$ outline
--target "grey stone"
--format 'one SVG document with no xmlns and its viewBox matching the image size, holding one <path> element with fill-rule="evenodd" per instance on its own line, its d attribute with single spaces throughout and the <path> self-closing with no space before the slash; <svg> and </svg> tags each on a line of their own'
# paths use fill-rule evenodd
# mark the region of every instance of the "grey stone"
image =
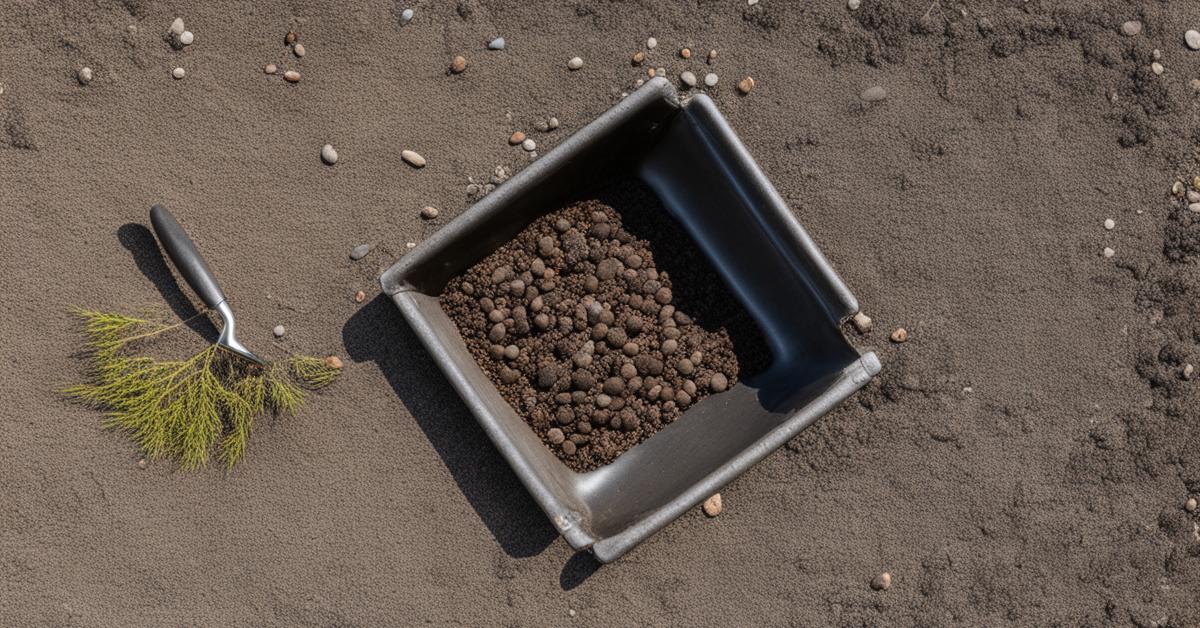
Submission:
<svg viewBox="0 0 1200 628">
<path fill-rule="evenodd" d="M 353 249 L 350 254 L 351 259 L 358 260 L 362 258 L 367 255 L 370 250 L 370 244 L 360 244 Z"/>
</svg>

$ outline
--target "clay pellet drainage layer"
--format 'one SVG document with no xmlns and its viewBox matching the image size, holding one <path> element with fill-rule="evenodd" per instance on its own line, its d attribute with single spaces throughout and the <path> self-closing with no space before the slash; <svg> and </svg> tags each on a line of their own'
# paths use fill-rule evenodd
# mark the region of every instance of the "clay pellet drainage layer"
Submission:
<svg viewBox="0 0 1200 628">
<path fill-rule="evenodd" d="M 440 296 L 441 305 L 456 324 L 473 356 L 505 399 L 568 467 L 581 472 L 601 467 L 679 418 L 689 407 L 738 383 L 740 375 L 760 371 L 769 361 L 769 350 L 751 319 L 726 290 L 716 272 L 652 196 L 634 180 L 624 180 L 602 195 L 613 207 L 598 199 L 581 201 L 537 219 L 518 236 L 450 282 Z"/>
</svg>

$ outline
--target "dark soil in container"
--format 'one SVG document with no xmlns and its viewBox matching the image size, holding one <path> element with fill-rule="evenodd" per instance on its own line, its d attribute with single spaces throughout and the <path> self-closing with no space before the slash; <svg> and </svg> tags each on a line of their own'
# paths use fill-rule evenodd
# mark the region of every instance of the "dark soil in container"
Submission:
<svg viewBox="0 0 1200 628">
<path fill-rule="evenodd" d="M 460 330 L 470 351 L 507 400 L 569 468 L 582 472 L 601 467 L 683 415 L 689 407 L 770 365 L 770 354 L 757 327 L 689 237 L 643 186 L 623 179 L 594 197 L 541 217 L 506 244 L 447 284 L 439 299 Z"/>
</svg>

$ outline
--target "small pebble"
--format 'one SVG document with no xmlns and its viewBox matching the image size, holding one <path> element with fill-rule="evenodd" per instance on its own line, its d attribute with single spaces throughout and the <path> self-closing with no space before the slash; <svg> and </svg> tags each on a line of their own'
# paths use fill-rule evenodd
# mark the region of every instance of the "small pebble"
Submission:
<svg viewBox="0 0 1200 628">
<path fill-rule="evenodd" d="M 568 69 L 572 70 L 576 70 L 580 69 L 583 65 L 583 60 L 579 57 L 574 57 L 569 60 L 567 65 Z"/>
<path fill-rule="evenodd" d="M 1158 75 L 1162 75 L 1165 70 L 1164 66 L 1158 62 L 1154 62 L 1151 64 L 1151 68 L 1154 74 Z"/>
<path fill-rule="evenodd" d="M 526 136 L 523 132 L 517 131 L 512 134 L 509 139 L 509 143 L 512 145 L 516 145 L 520 144 L 524 141 Z"/>
<path fill-rule="evenodd" d="M 1186 187 L 1182 182 L 1177 180 L 1173 184 L 1171 190 L 1173 195 L 1177 197 L 1182 197 L 1185 195 Z"/>
<path fill-rule="evenodd" d="M 1161 60 L 1162 58 L 1162 51 L 1159 49 L 1154 49 L 1152 52 L 1152 56 L 1154 60 Z"/>
<path fill-rule="evenodd" d="M 439 211 L 437 208 L 430 206 L 424 206 L 420 212 L 420 216 L 425 219 L 430 220 L 435 218 L 439 215 Z"/>
<path fill-rule="evenodd" d="M 1188 83 L 1194 91 L 1200 91 L 1200 79 L 1193 79 Z"/>
<path fill-rule="evenodd" d="M 327 367 L 339 370 L 343 368 L 343 364 L 341 360 L 336 356 L 330 356 L 326 358 L 325 363 Z"/>
<path fill-rule="evenodd" d="M 1115 228 L 1115 222 L 1112 218 L 1104 220 L 1104 228 L 1107 230 L 1111 230 Z"/>
<path fill-rule="evenodd" d="M 194 41 L 194 34 L 190 31 L 185 31 L 179 35 L 179 41 L 183 46 L 191 45 Z"/>
<path fill-rule="evenodd" d="M 1143 26 L 1141 22 L 1136 20 L 1125 21 L 1121 26 L 1121 32 L 1127 36 L 1135 36 L 1141 33 Z"/>
<path fill-rule="evenodd" d="M 702 505 L 702 509 L 705 515 L 709 517 L 715 517 L 721 514 L 723 507 L 721 493 L 716 493 L 704 501 Z"/>
<path fill-rule="evenodd" d="M 1200 175 L 1198 175 L 1192 179 L 1192 187 L 1195 189 L 1200 190 Z"/>
<path fill-rule="evenodd" d="M 401 156 L 404 161 L 416 168 L 422 168 L 427 164 L 426 159 L 416 152 L 409 150 L 403 150 Z"/>
<path fill-rule="evenodd" d="M 728 377 L 722 373 L 716 373 L 711 376 L 709 383 L 710 389 L 715 393 L 724 392 L 728 387 Z"/>
<path fill-rule="evenodd" d="M 654 78 L 655 77 L 657 72 L 655 68 L 651 67 L 652 68 L 647 68 L 647 74 L 650 78 Z"/>
<path fill-rule="evenodd" d="M 355 293 L 354 298 L 355 303 L 361 303 L 365 300 L 366 296 L 365 292 L 362 290 L 360 290 Z"/>
<path fill-rule="evenodd" d="M 1103 256 L 1106 258 L 1112 258 L 1115 254 L 1115 250 L 1110 247 L 1105 247 L 1103 250 Z"/>
<path fill-rule="evenodd" d="M 899 343 L 905 343 L 908 339 L 908 333 L 906 329 L 901 327 L 902 328 L 897 328 L 891 333 L 890 338 L 892 342 Z"/>
<path fill-rule="evenodd" d="M 758 4 L 759 0 L 747 0 L 747 5 L 749 6 L 753 6 L 757 4 Z"/>
<path fill-rule="evenodd" d="M 1194 30 L 1189 30 L 1185 32 L 1185 42 L 1188 47 L 1193 50 L 1200 50 L 1200 31 Z"/>
<path fill-rule="evenodd" d="M 1200 505 L 1196 498 L 1192 497 L 1187 499 L 1184 505 L 1185 510 L 1190 513 L 1191 512 L 1195 512 Z"/>
<path fill-rule="evenodd" d="M 468 64 L 464 56 L 459 55 L 454 57 L 450 68 L 451 72 L 456 74 L 464 72 Z"/>
<path fill-rule="evenodd" d="M 1193 203 L 1200 202 L 1200 191 L 1188 190 L 1185 195 L 1188 203 Z"/>
<path fill-rule="evenodd" d="M 652 49 L 656 48 L 658 41 L 653 37 L 649 37 L 646 42 L 646 46 L 648 49 Z"/>
<path fill-rule="evenodd" d="M 402 11 L 401 16 L 401 24 L 406 25 L 411 22 L 415 14 L 414 10 L 411 8 L 407 8 Z"/>
<path fill-rule="evenodd" d="M 277 67 L 274 63 L 270 63 L 265 65 L 263 70 L 265 74 L 274 75 L 277 71 Z"/>
<path fill-rule="evenodd" d="M 278 338 L 284 336 L 286 332 L 285 326 L 281 325 L 276 325 L 273 330 L 274 335 Z"/>
<path fill-rule="evenodd" d="M 548 128 L 551 130 L 558 128 L 560 124 L 558 119 L 555 117 L 551 117 L 548 121 Z"/>
<path fill-rule="evenodd" d="M 718 76 L 714 73 L 709 73 L 705 76 L 704 81 L 705 85 L 709 87 L 713 87 L 717 85 L 718 81 Z"/>
<path fill-rule="evenodd" d="M 293 31 L 288 31 L 285 36 L 285 44 L 290 45 L 294 44 L 298 40 L 298 35 Z"/>
<path fill-rule="evenodd" d="M 300 81 L 301 77 L 300 72 L 293 70 L 287 70 L 283 75 L 285 80 L 292 83 L 296 83 Z"/>
<path fill-rule="evenodd" d="M 860 311 L 852 317 L 852 323 L 856 329 L 861 334 L 868 334 L 872 328 L 872 319 L 864 313 Z"/>
<path fill-rule="evenodd" d="M 860 94 L 860 98 L 864 101 L 869 102 L 876 102 L 884 100 L 887 96 L 886 90 L 881 86 L 873 86 L 866 89 Z"/>
<path fill-rule="evenodd" d="M 714 63 L 718 55 L 718 54 L 716 49 L 711 49 L 707 56 L 707 62 L 710 64 Z"/>
<path fill-rule="evenodd" d="M 176 17 L 171 24 L 168 32 L 176 36 L 181 35 L 185 30 L 184 20 L 180 17 Z"/>
<path fill-rule="evenodd" d="M 646 56 L 644 52 L 639 51 L 634 53 L 631 60 L 634 65 L 641 65 L 645 60 Z"/>
<path fill-rule="evenodd" d="M 522 148 L 527 151 L 534 151 L 536 148 L 536 142 L 532 139 L 525 139 L 522 143 Z"/>
<path fill-rule="evenodd" d="M 683 83 L 689 87 L 694 87 L 697 82 L 697 78 L 691 71 L 685 71 L 680 74 L 680 78 Z"/>
<path fill-rule="evenodd" d="M 186 73 L 185 69 L 181 67 L 177 67 L 173 69 L 171 74 L 174 79 L 181 79 L 185 77 Z"/>
<path fill-rule="evenodd" d="M 553 444 L 561 444 L 565 439 L 565 435 L 560 428 L 552 428 L 547 431 L 547 438 Z"/>
<path fill-rule="evenodd" d="M 497 37 L 489 42 L 487 45 L 488 48 L 492 50 L 503 50 L 506 45 L 506 40 L 502 37 Z"/>
<path fill-rule="evenodd" d="M 577 611 L 574 609 L 569 609 L 568 611 L 568 615 L 572 617 L 574 617 L 577 615 Z"/>
<path fill-rule="evenodd" d="M 358 260 L 362 258 L 367 255 L 370 250 L 370 244 L 361 244 L 353 248 L 349 256 L 354 260 Z"/>
<path fill-rule="evenodd" d="M 878 591 L 888 590 L 892 583 L 892 575 L 888 572 L 883 572 L 873 579 L 870 584 L 871 588 Z"/>
<path fill-rule="evenodd" d="M 849 10 L 857 10 L 861 4 L 861 0 L 847 0 L 847 6 Z"/>
<path fill-rule="evenodd" d="M 1191 363 L 1186 363 L 1182 370 L 1182 375 L 1185 380 L 1190 380 L 1194 374 L 1195 368 Z"/>
<path fill-rule="evenodd" d="M 1200 203 L 1192 203 L 1188 205 L 1188 209 L 1193 212 L 1200 213 Z"/>
<path fill-rule="evenodd" d="M 338 160 L 338 153 L 331 144 L 327 144 L 322 147 L 320 154 L 321 158 L 327 165 L 334 165 Z"/>
<path fill-rule="evenodd" d="M 743 94 L 749 94 L 755 87 L 755 80 L 751 77 L 747 76 L 737 83 L 737 89 Z"/>
<path fill-rule="evenodd" d="M 79 83 L 86 85 L 92 81 L 93 77 L 93 72 L 91 68 L 87 67 L 83 67 L 78 71 L 77 76 Z"/>
<path fill-rule="evenodd" d="M 684 47 L 679 52 L 680 57 L 685 59 L 689 59 L 692 54 L 689 48 Z"/>
<path fill-rule="evenodd" d="M 293 52 L 297 58 L 303 57 L 306 53 L 306 50 L 303 44 L 298 43 L 293 46 Z"/>
</svg>

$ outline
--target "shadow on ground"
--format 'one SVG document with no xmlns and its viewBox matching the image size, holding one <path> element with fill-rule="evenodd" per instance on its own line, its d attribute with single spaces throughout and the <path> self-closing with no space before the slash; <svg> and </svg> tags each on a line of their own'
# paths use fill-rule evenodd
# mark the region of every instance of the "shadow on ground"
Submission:
<svg viewBox="0 0 1200 628">
<path fill-rule="evenodd" d="M 154 284 L 175 315 L 191 329 L 210 342 L 215 342 L 218 336 L 218 331 L 208 316 L 200 317 L 194 304 L 179 286 L 174 274 L 162 254 L 157 241 L 152 232 L 142 224 L 134 223 L 127 223 L 118 228 L 117 235 L 120 242 L 131 254 L 136 265 L 141 273 Z"/>
<path fill-rule="evenodd" d="M 539 554 L 557 537 L 557 533 L 442 374 L 397 309 L 386 296 L 380 295 L 359 309 L 343 327 L 343 341 L 348 355 L 354 360 L 375 362 L 452 474 L 457 484 L 490 532 L 511 557 L 527 557 Z"/>
</svg>

